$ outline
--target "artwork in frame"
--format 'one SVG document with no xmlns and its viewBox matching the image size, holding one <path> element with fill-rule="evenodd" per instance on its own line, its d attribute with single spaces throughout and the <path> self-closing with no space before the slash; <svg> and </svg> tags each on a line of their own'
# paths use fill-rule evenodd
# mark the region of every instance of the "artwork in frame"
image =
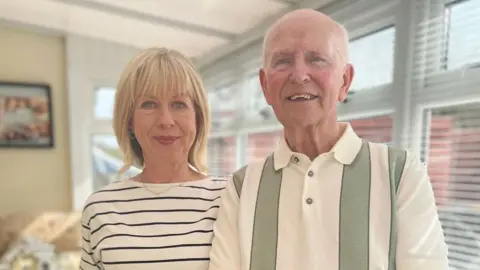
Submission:
<svg viewBox="0 0 480 270">
<path fill-rule="evenodd" d="M 51 87 L 47 84 L 43 84 L 25 83 L 0 81 L 0 148 L 51 148 L 54 146 L 53 125 L 53 119 L 51 93 Z"/>
</svg>

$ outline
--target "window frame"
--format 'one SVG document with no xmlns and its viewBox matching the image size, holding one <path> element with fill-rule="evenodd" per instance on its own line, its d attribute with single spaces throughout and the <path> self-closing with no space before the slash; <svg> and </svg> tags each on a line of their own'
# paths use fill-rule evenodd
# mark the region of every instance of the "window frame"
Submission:
<svg viewBox="0 0 480 270">
<path fill-rule="evenodd" d="M 397 2 L 392 0 L 368 1 L 331 12 L 329 12 L 335 19 L 342 22 L 350 34 L 350 41 L 373 34 L 390 27 L 396 27 L 395 16 L 395 10 Z M 338 105 L 339 112 L 338 116 L 340 120 L 345 120 L 355 118 L 366 118 L 390 114 L 391 116 L 394 109 L 394 105 L 391 100 L 392 83 L 378 86 L 370 88 L 366 91 L 359 91 L 352 95 L 349 102 Z M 245 164 L 246 157 L 245 146 L 247 142 L 248 134 L 256 133 L 277 131 L 283 128 L 276 118 L 261 122 L 243 121 L 236 123 L 236 128 L 226 129 L 221 131 L 213 132 L 210 137 L 236 136 L 237 162 L 237 169 Z M 233 77 L 225 78 L 221 80 L 231 82 L 238 78 L 244 78 L 234 82 L 241 88 L 245 86 L 250 78 L 256 75 L 261 64 L 261 58 L 254 58 L 242 65 L 235 66 L 229 73 Z M 215 83 L 215 79 L 211 79 L 207 79 L 207 89 L 214 89 L 219 87 L 222 83 Z M 211 70 L 206 74 L 215 74 Z M 242 110 L 245 106 L 237 106 Z M 212 75 L 212 78 L 218 78 L 216 75 Z M 360 14 L 357 9 L 363 10 Z M 242 96 L 242 101 L 247 97 Z M 377 96 L 373 100 L 371 96 Z"/>
</svg>

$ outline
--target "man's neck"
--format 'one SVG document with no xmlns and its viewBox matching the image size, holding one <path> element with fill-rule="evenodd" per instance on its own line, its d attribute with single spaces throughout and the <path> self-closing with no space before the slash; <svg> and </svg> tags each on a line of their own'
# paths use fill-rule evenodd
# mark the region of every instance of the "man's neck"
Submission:
<svg viewBox="0 0 480 270">
<path fill-rule="evenodd" d="M 344 124 L 336 122 L 332 122 L 332 124 L 321 124 L 304 127 L 285 127 L 285 138 L 288 145 L 292 151 L 305 154 L 312 160 L 322 154 L 330 151 L 342 135 L 346 127 Z"/>
</svg>

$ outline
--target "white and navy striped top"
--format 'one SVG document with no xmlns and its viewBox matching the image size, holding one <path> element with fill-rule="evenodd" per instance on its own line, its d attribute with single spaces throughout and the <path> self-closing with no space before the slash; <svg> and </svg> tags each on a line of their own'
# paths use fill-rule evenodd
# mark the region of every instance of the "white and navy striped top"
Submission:
<svg viewBox="0 0 480 270">
<path fill-rule="evenodd" d="M 145 184 L 130 180 L 126 180 L 113 183 L 92 194 L 87 201 L 82 214 L 82 245 L 83 251 L 79 269 L 111 269 L 119 270 L 123 269 L 202 270 L 207 270 L 209 263 L 209 254 L 213 232 L 213 224 L 216 219 L 221 192 L 227 183 L 225 179 L 209 177 L 202 180 L 186 182 L 179 186 L 175 184 Z M 156 196 L 152 191 L 156 193 L 164 192 Z"/>
</svg>

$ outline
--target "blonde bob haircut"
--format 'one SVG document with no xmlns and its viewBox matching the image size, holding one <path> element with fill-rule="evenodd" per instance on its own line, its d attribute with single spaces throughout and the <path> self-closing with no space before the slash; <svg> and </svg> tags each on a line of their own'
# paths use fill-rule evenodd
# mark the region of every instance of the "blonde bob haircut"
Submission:
<svg viewBox="0 0 480 270">
<path fill-rule="evenodd" d="M 132 132 L 132 122 L 135 105 L 138 99 L 145 95 L 158 96 L 163 96 L 167 93 L 171 95 L 187 95 L 193 100 L 196 117 L 196 136 L 188 154 L 188 163 L 200 172 L 206 172 L 206 156 L 207 138 L 211 128 L 210 109 L 208 103 L 207 95 L 200 76 L 193 64 L 186 56 L 175 50 L 164 48 L 149 48 L 139 53 L 130 61 L 121 75 L 115 96 L 113 119 L 113 127 L 120 149 L 124 155 L 123 166 L 118 173 L 123 173 L 133 165 L 144 168 L 144 158 L 142 149 Z"/>
</svg>

